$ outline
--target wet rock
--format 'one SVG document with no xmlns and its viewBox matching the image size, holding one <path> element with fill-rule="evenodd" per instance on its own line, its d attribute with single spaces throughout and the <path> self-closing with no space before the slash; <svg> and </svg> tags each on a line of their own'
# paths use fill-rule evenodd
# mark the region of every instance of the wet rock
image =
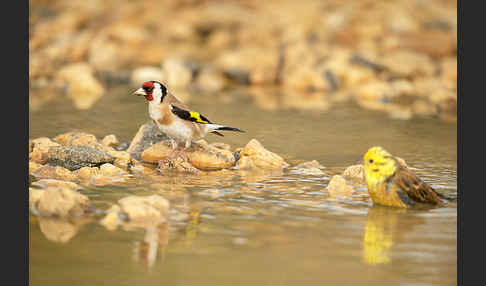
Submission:
<svg viewBox="0 0 486 286">
<path fill-rule="evenodd" d="M 162 197 L 157 195 L 152 195 L 150 196 L 130 196 L 123 198 L 118 201 L 120 208 L 121 213 L 127 215 L 130 221 L 160 221 L 167 218 L 169 210 L 170 205 L 169 201 Z"/>
<path fill-rule="evenodd" d="M 201 170 L 218 170 L 224 168 L 235 166 L 235 157 L 231 151 L 224 149 L 218 148 L 212 145 L 198 143 L 194 142 L 190 148 L 184 151 L 183 158 L 179 158 L 182 160 L 174 160 L 171 165 L 177 166 L 181 162 L 186 161 L 193 166 Z M 172 150 L 169 142 L 165 141 L 151 146 L 142 153 L 141 157 L 144 162 L 156 163 L 180 151 L 177 150 Z M 183 169 L 192 169 L 187 164 L 183 164 Z"/>
<path fill-rule="evenodd" d="M 196 174 L 201 174 L 202 172 L 198 169 L 188 162 L 188 158 L 187 155 L 182 154 L 180 155 L 175 157 L 167 158 L 158 162 L 158 164 L 157 168 L 160 173 L 165 173 L 174 171 L 178 172 Z"/>
<path fill-rule="evenodd" d="M 132 163 L 129 170 L 130 170 L 131 173 L 139 174 L 147 176 L 148 175 L 155 175 L 158 173 L 157 172 L 156 168 L 148 166 L 150 164 L 145 164 L 141 162 L 136 160 L 132 160 Z"/>
<path fill-rule="evenodd" d="M 201 170 L 217 170 L 234 166 L 236 161 L 234 156 L 232 152 L 226 149 L 217 148 L 213 145 L 193 144 L 190 149 L 187 153 L 188 157 L 188 161 L 195 167 Z"/>
<path fill-rule="evenodd" d="M 127 170 L 132 166 L 133 162 L 132 158 L 131 158 L 129 153 L 125 151 L 107 151 L 107 155 L 108 154 L 114 158 L 113 166 L 114 165 L 124 170 Z"/>
<path fill-rule="evenodd" d="M 192 71 L 189 67 L 185 62 L 185 61 L 179 58 L 167 58 L 162 64 L 162 75 L 161 79 L 168 84 L 168 86 L 176 88 L 187 87 L 192 81 Z"/>
<path fill-rule="evenodd" d="M 150 120 L 150 121 L 142 125 L 132 140 L 129 147 L 126 151 L 131 155 L 131 157 L 137 160 L 141 160 L 141 155 L 143 151 L 151 146 L 164 140 L 168 140 L 168 137 L 163 133 L 160 130 L 154 122 Z"/>
<path fill-rule="evenodd" d="M 290 172 L 293 174 L 309 175 L 313 176 L 322 175 L 325 173 L 320 169 L 325 167 L 322 166 L 315 160 L 312 161 L 309 161 L 301 163 L 292 168 L 293 170 Z"/>
<path fill-rule="evenodd" d="M 55 216 L 63 218 L 80 216 L 86 213 L 91 206 L 90 205 L 89 198 L 71 189 L 67 188 L 52 187 L 44 190 L 29 188 L 29 203 L 32 209 L 33 209 L 41 216 Z"/>
<path fill-rule="evenodd" d="M 173 150 L 169 141 L 164 141 L 157 143 L 149 147 L 143 151 L 140 157 L 143 162 L 152 163 L 156 163 L 161 160 L 176 152 L 177 152 L 177 150 Z"/>
<path fill-rule="evenodd" d="M 127 174 L 124 170 L 113 165 L 109 163 L 105 163 L 99 167 L 101 174 L 105 175 L 106 176 L 114 176 Z"/>
<path fill-rule="evenodd" d="M 83 167 L 79 169 L 78 169 L 73 172 L 77 177 L 83 181 L 85 181 L 89 180 L 93 178 L 101 175 L 101 172 L 99 168 L 95 167 Z"/>
<path fill-rule="evenodd" d="M 70 182 L 53 179 L 41 179 L 37 181 L 32 183 L 32 186 L 36 186 L 41 188 L 43 189 L 52 188 L 56 188 L 67 189 L 75 191 L 82 188 L 80 186 L 74 182 Z"/>
<path fill-rule="evenodd" d="M 29 161 L 32 161 L 40 164 L 44 164 L 47 162 L 46 158 L 49 147 L 56 146 L 60 146 L 58 143 L 54 142 L 48 138 L 46 137 L 41 137 L 30 141 L 30 147 L 33 150 L 29 152 Z"/>
<path fill-rule="evenodd" d="M 252 139 L 239 153 L 240 158 L 236 165 L 240 169 L 245 170 L 249 170 L 257 168 L 266 169 L 280 169 L 288 166 L 288 163 L 285 162 L 283 158 L 276 154 L 264 148 L 256 139 Z"/>
<path fill-rule="evenodd" d="M 69 146 L 67 147 L 61 146 L 57 147 L 50 147 L 47 156 L 47 162 L 50 164 L 64 167 L 72 171 L 84 167 L 90 167 L 99 166 L 105 163 L 114 163 L 114 158 L 105 152 L 98 150 L 88 146 Z"/>
<path fill-rule="evenodd" d="M 348 184 L 345 178 L 339 175 L 334 175 L 331 179 L 328 185 L 327 189 L 331 197 L 342 196 L 349 195 L 353 193 L 354 189 L 351 185 Z"/>
<path fill-rule="evenodd" d="M 40 179 L 44 178 L 49 179 L 53 179 L 67 181 L 77 181 L 77 176 L 67 169 L 59 166 L 43 166 L 32 172 L 33 176 Z"/>
<path fill-rule="evenodd" d="M 131 86 L 139 88 L 140 87 L 141 87 L 144 82 L 151 80 L 155 80 L 159 81 L 163 79 L 163 75 L 162 71 L 160 67 L 147 66 L 145 67 L 140 67 L 132 71 L 131 78 L 130 77 Z"/>
<path fill-rule="evenodd" d="M 56 79 L 61 82 L 68 84 L 68 95 L 74 102 L 76 108 L 81 109 L 88 109 L 104 94 L 104 88 L 100 82 L 95 78 L 93 68 L 87 63 L 82 62 L 80 63 L 71 64 L 61 68 L 56 74 Z"/>
<path fill-rule="evenodd" d="M 117 138 L 114 134 L 111 134 L 104 137 L 101 142 L 102 145 L 115 148 L 120 145 L 120 143 Z"/>
<path fill-rule="evenodd" d="M 364 173 L 364 166 L 360 164 L 358 165 L 353 165 L 345 169 L 345 170 L 342 175 L 344 177 L 347 179 L 354 179 L 365 182 L 363 181 L 365 180 Z"/>
</svg>

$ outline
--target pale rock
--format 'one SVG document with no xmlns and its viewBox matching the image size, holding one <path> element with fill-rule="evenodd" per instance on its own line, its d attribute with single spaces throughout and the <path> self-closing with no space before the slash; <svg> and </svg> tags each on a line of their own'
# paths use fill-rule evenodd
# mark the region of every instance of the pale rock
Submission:
<svg viewBox="0 0 486 286">
<path fill-rule="evenodd" d="M 76 217 L 85 214 L 90 206 L 89 198 L 69 188 L 52 187 L 44 190 L 40 190 L 31 188 L 29 190 L 29 202 L 32 208 L 33 208 L 42 216 L 55 216 L 63 218 L 72 217 Z"/>
<path fill-rule="evenodd" d="M 354 192 L 354 188 L 350 185 L 347 183 L 345 178 L 339 175 L 334 175 L 331 179 L 328 185 L 327 189 L 331 197 L 344 196 L 352 194 Z"/>
<path fill-rule="evenodd" d="M 255 168 L 266 169 L 280 169 L 288 166 L 288 163 L 285 162 L 283 158 L 276 154 L 264 148 L 256 139 L 252 139 L 241 151 L 239 155 L 240 157 L 236 165 L 237 165 L 238 169 L 251 169 Z"/>
<path fill-rule="evenodd" d="M 101 142 L 102 145 L 110 147 L 116 147 L 121 144 L 120 143 L 117 138 L 114 134 L 111 134 L 104 137 Z"/>
</svg>

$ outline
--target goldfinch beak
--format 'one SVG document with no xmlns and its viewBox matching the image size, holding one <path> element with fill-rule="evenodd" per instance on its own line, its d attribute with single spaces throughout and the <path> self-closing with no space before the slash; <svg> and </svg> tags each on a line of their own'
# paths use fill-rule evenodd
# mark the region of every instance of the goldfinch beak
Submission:
<svg viewBox="0 0 486 286">
<path fill-rule="evenodd" d="M 145 96 L 146 94 L 145 90 L 142 88 L 137 89 L 134 93 L 133 91 L 133 95 L 140 96 Z"/>
</svg>

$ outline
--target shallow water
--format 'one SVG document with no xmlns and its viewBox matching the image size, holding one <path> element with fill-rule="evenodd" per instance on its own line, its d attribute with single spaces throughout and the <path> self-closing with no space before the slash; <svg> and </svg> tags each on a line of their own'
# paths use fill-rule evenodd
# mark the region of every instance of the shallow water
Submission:
<svg viewBox="0 0 486 286">
<path fill-rule="evenodd" d="M 456 193 L 457 129 L 456 124 L 433 119 L 392 120 L 387 114 L 363 109 L 352 103 L 338 103 L 331 95 L 306 98 L 304 102 L 296 102 L 291 95 L 270 90 L 250 90 L 228 91 L 215 94 L 199 93 L 177 93 L 187 103 L 213 121 L 246 130 L 243 134 L 226 132 L 224 138 L 210 135 L 205 139 L 209 142 L 226 142 L 234 148 L 243 146 L 254 137 L 271 151 L 282 155 L 292 166 L 283 172 L 255 174 L 233 173 L 216 176 L 164 176 L 136 178 L 120 186 L 85 187 L 82 191 L 101 209 L 107 209 L 111 203 L 129 194 L 159 194 L 170 200 L 172 208 L 169 221 L 156 227 L 135 227 L 110 231 L 98 223 L 102 216 L 67 222 L 30 216 L 30 285 L 155 285 L 293 285 L 299 283 L 307 285 L 388 285 L 455 285 L 457 274 L 457 210 L 455 202 L 439 209 L 408 211 L 372 206 L 365 188 L 350 196 L 333 197 L 325 189 L 332 175 L 339 174 L 348 166 L 358 163 L 368 148 L 379 144 L 395 155 L 404 158 L 419 176 L 442 193 Z M 148 120 L 147 106 L 142 98 L 130 96 L 131 87 L 121 86 L 112 89 L 88 110 L 77 110 L 69 98 L 64 96 L 55 97 L 43 104 L 30 105 L 30 137 L 51 136 L 73 130 L 80 130 L 94 134 L 99 138 L 114 133 L 123 142 L 129 142 L 140 126 Z M 296 163 L 315 159 L 323 166 L 325 175 L 313 176 L 293 172 L 292 168 Z"/>
</svg>

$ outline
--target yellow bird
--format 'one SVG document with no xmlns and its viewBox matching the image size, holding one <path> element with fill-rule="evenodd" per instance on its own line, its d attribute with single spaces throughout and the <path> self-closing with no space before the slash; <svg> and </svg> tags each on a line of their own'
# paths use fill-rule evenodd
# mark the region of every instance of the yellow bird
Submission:
<svg viewBox="0 0 486 286">
<path fill-rule="evenodd" d="M 365 176 L 369 194 L 374 204 L 406 208 L 422 204 L 441 206 L 445 204 L 445 196 L 437 192 L 405 167 L 400 165 L 393 156 L 381 147 L 371 147 L 364 156 L 364 162 Z"/>
</svg>

